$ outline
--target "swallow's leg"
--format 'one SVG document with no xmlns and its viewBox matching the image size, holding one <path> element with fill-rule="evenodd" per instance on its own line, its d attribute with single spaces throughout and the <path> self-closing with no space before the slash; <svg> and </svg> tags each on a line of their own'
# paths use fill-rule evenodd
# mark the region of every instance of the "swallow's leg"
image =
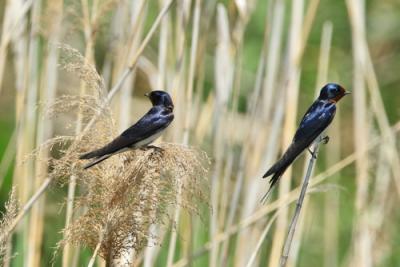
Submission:
<svg viewBox="0 0 400 267">
<path fill-rule="evenodd" d="M 325 136 L 321 138 L 321 142 L 324 144 L 327 144 L 329 142 L 330 138 L 330 137 L 326 135 L 327 136 Z"/>
<path fill-rule="evenodd" d="M 148 145 L 144 148 L 149 149 L 153 149 L 154 151 L 162 153 L 164 150 L 163 148 L 152 145 Z"/>
<path fill-rule="evenodd" d="M 307 148 L 309 152 L 314 159 L 317 159 L 317 156 L 315 152 L 311 151 L 311 149 L 309 148 Z"/>
</svg>

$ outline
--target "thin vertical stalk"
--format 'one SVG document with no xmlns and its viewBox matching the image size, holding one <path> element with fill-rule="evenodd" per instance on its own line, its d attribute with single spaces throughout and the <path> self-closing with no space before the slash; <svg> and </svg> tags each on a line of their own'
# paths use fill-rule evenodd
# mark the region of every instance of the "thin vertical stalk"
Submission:
<svg viewBox="0 0 400 267">
<path fill-rule="evenodd" d="M 246 267 L 252 267 L 256 259 L 257 254 L 261 247 L 261 246 L 265 239 L 267 234 L 276 218 L 279 211 L 279 209 L 274 215 L 270 217 L 269 221 L 261 235 L 254 250 L 249 259 L 246 265 Z"/>
<path fill-rule="evenodd" d="M 366 212 L 368 200 L 368 187 L 370 179 L 369 174 L 369 164 L 370 160 L 367 153 L 363 153 L 369 139 L 369 125 L 367 115 L 367 99 L 365 81 L 363 75 L 363 64 L 365 61 L 365 51 L 363 48 L 363 39 L 365 39 L 365 4 L 363 0 L 356 0 L 352 1 L 345 1 L 349 10 L 350 18 L 352 25 L 353 59 L 354 71 L 353 90 L 354 94 L 353 98 L 354 102 L 354 131 L 355 149 L 357 156 L 356 167 L 357 179 L 356 203 L 355 201 L 356 211 L 356 216 L 353 227 L 353 246 L 354 252 L 350 262 L 351 266 L 362 266 L 366 267 L 371 266 L 372 249 L 368 235 L 369 230 L 366 216 Z"/>
<path fill-rule="evenodd" d="M 273 91 L 276 86 L 278 75 L 279 65 L 282 45 L 283 25 L 284 20 L 285 16 L 285 2 L 280 0 L 275 2 L 273 9 L 274 11 L 272 15 L 273 16 L 271 24 L 271 35 L 269 43 L 269 48 L 267 54 L 267 58 L 265 78 L 263 84 L 263 115 L 264 119 L 269 119 L 269 113 L 272 107 L 272 101 Z"/>
<path fill-rule="evenodd" d="M 195 0 L 195 3 L 193 21 L 192 25 L 193 25 L 191 41 L 190 57 L 188 83 L 185 104 L 186 102 L 186 108 L 187 112 L 186 112 L 184 125 L 183 144 L 187 145 L 189 144 L 190 124 L 192 115 L 193 105 L 192 107 L 193 95 L 193 91 L 194 77 L 196 69 L 197 53 L 199 34 L 200 30 L 201 0 Z"/>
<path fill-rule="evenodd" d="M 3 87 L 3 79 L 8 52 L 8 47 L 11 40 L 16 34 L 21 25 L 25 23 L 25 17 L 27 13 L 31 8 L 34 0 L 20 1 L 11 0 L 7 0 L 6 2 L 3 22 L 2 29 L 2 33 L 0 41 L 0 94 Z"/>
<path fill-rule="evenodd" d="M 167 90 L 166 78 L 168 73 L 167 70 L 167 53 L 170 46 L 169 37 L 170 39 L 171 23 L 171 18 L 168 12 L 163 17 L 161 21 L 159 37 L 158 52 L 158 68 L 157 85 L 157 89 L 162 90 Z M 144 267 L 149 267 L 153 266 L 160 248 L 159 246 L 153 246 L 151 243 L 155 241 L 151 237 L 148 241 L 148 246 L 145 248 L 143 264 Z M 153 233 L 157 236 L 161 236 L 161 240 L 163 240 L 165 236 L 166 232 L 164 229 L 159 229 L 158 225 L 150 225 L 149 232 Z M 159 5 L 163 6 L 167 4 L 169 0 L 159 0 Z"/>
<path fill-rule="evenodd" d="M 186 106 L 186 112 L 184 116 L 183 129 L 183 145 L 189 145 L 190 131 L 191 121 L 193 112 L 193 89 L 195 76 L 197 57 L 200 27 L 201 4 L 201 0 L 194 0 L 195 4 L 193 14 L 192 31 L 190 52 L 189 65 L 188 75 L 187 82 L 186 98 L 184 102 Z M 193 219 L 191 215 L 188 215 L 184 221 L 188 225 L 184 235 L 186 247 L 184 255 L 192 255 L 193 237 Z M 188 265 L 191 266 L 191 261 Z"/>
<path fill-rule="evenodd" d="M 176 25 L 176 51 L 175 49 L 176 57 L 175 66 L 172 84 L 172 93 L 180 103 L 184 97 L 184 90 L 182 87 L 185 83 L 185 47 L 187 38 L 186 31 L 188 24 L 188 19 L 190 16 L 190 7 L 191 1 L 178 2 Z M 181 207 L 180 205 L 182 196 L 181 195 L 182 185 L 179 185 L 176 200 L 177 205 L 174 216 L 174 223 L 177 231 L 172 231 L 169 244 L 167 262 L 167 267 L 172 266 L 176 249 L 178 231 L 181 212 Z M 175 117 L 175 130 L 173 134 L 173 140 L 182 140 L 183 120 L 185 111 L 181 106 L 174 109 Z M 185 253 L 185 249 L 183 247 L 183 253 Z"/>
<path fill-rule="evenodd" d="M 36 142 L 35 142 L 37 115 L 38 117 L 36 106 L 39 97 L 40 83 L 41 59 L 39 56 L 41 52 L 39 36 L 40 23 L 42 10 L 42 1 L 38 0 L 33 4 L 31 18 L 31 29 L 29 41 L 29 52 L 28 79 L 29 83 L 26 85 L 28 91 L 27 95 L 28 99 L 27 116 L 27 128 L 25 132 L 29 141 L 28 146 L 30 150 L 34 149 Z M 32 211 L 29 220 L 29 224 L 24 235 L 26 235 L 28 248 L 24 259 L 25 264 L 29 266 L 40 266 L 40 248 L 43 230 L 43 214 L 44 200 L 42 199 L 39 204 Z M 29 161 L 25 169 L 27 173 L 26 178 L 28 178 L 30 173 L 36 173 L 36 167 L 33 161 Z M 33 191 L 40 186 L 43 176 L 35 178 L 31 187 Z"/>
<path fill-rule="evenodd" d="M 28 106 L 27 95 L 27 88 L 28 80 L 27 67 L 29 64 L 28 59 L 27 17 L 22 17 L 20 23 L 16 26 L 12 42 L 12 47 L 14 54 L 14 70 L 16 74 L 15 84 L 16 92 L 15 114 L 16 126 L 16 139 L 21 141 L 16 143 L 16 162 L 21 162 L 28 151 L 27 144 L 28 140 L 25 136 L 26 128 L 27 130 L 26 110 Z M 17 189 L 17 193 L 20 203 L 26 202 L 29 198 L 31 183 L 26 177 L 27 173 L 25 170 L 26 166 L 19 167 L 15 163 L 13 175 L 13 185 L 25 185 L 16 187 Z M 15 20 L 18 15 L 16 11 L 23 6 L 23 0 L 13 0 L 11 4 L 12 8 L 6 10 L 7 13 L 10 12 L 11 20 Z M 19 242 L 23 246 L 27 245 L 25 240 L 23 234 L 27 229 L 26 222 L 19 230 L 16 236 L 16 242 Z M 9 236 L 14 228 L 13 226 L 11 231 L 5 231 Z M 23 256 L 18 261 L 22 264 L 23 260 Z M 17 252 L 22 254 L 24 252 L 18 251 Z M 4 31 L 2 37 L 6 34 Z"/>
<path fill-rule="evenodd" d="M 302 206 L 307 190 L 307 189 L 314 165 L 318 154 L 319 144 L 321 142 L 321 138 L 319 137 L 317 142 L 313 148 L 313 157 L 311 157 L 308 166 L 306 174 L 303 179 L 303 183 L 298 201 L 297 200 L 295 211 L 290 224 L 289 229 L 280 260 L 280 266 L 285 267 L 288 259 L 291 246 L 300 213 Z"/>
<path fill-rule="evenodd" d="M 220 191 L 220 185 L 219 178 L 222 173 L 224 152 L 226 147 L 224 137 L 225 118 L 227 113 L 227 104 L 232 90 L 233 82 L 233 75 L 234 71 L 232 62 L 234 57 L 230 51 L 231 47 L 230 29 L 228 17 L 226 9 L 222 4 L 217 4 L 217 28 L 218 32 L 217 45 L 215 53 L 215 72 L 216 94 L 216 100 L 214 108 L 213 139 L 213 156 L 215 160 L 211 177 L 211 200 L 212 212 L 210 215 L 210 239 L 217 234 L 218 230 L 219 205 L 218 204 L 219 199 L 218 195 Z M 218 246 L 215 244 L 210 252 L 209 265 L 212 267 L 217 265 L 218 250 Z"/>
<path fill-rule="evenodd" d="M 129 38 L 126 42 L 126 46 L 129 47 L 129 53 L 127 58 L 132 58 L 139 46 L 142 38 L 144 25 L 147 15 L 146 9 L 147 5 L 146 1 L 136 1 L 131 3 L 132 7 L 130 8 L 131 12 L 124 12 L 120 17 L 121 21 L 124 17 L 128 24 L 129 23 L 132 30 L 129 34 Z M 122 131 L 129 127 L 130 121 L 130 109 L 132 105 L 131 96 L 134 92 L 135 88 L 136 70 L 133 70 L 132 74 L 123 85 L 119 97 L 119 105 L 116 107 L 119 108 L 119 119 L 118 124 L 120 131 Z M 118 55 L 122 64 L 120 64 L 120 71 L 115 72 L 119 74 L 123 69 L 127 62 L 123 55 Z M 120 28 L 120 23 L 116 22 L 116 27 Z M 120 54 L 125 53 L 124 49 L 121 49 Z M 126 9 L 126 7 L 121 6 L 121 9 Z M 133 17 L 134 19 L 130 18 Z"/>
<path fill-rule="evenodd" d="M 159 72 L 157 84 L 159 89 L 163 89 L 167 87 L 166 81 L 167 73 L 167 58 L 168 44 L 169 44 L 168 40 L 170 37 L 171 26 L 170 25 L 171 20 L 169 14 L 167 14 L 162 18 L 162 22 L 160 28 L 159 46 L 158 67 L 158 72 Z M 165 4 L 169 0 L 159 0 L 160 5 Z"/>
<path fill-rule="evenodd" d="M 62 1 L 54 1 L 46 8 L 52 8 L 53 13 L 51 26 L 49 29 L 48 50 L 44 50 L 43 63 L 43 67 L 41 73 L 36 73 L 41 77 L 40 90 L 40 95 L 41 101 L 49 103 L 53 102 L 56 94 L 57 82 L 57 72 L 58 50 L 53 44 L 59 42 L 63 5 Z M 30 228 L 31 240 L 30 249 L 32 250 L 31 257 L 29 260 L 31 266 L 40 266 L 41 253 L 43 237 L 44 216 L 45 206 L 45 198 L 42 198 L 34 208 L 32 209 L 30 221 Z M 41 144 L 51 137 L 53 130 L 52 121 L 44 119 L 44 107 L 39 107 L 39 118 L 37 124 L 37 138 L 36 143 Z M 47 171 L 48 167 L 47 160 L 49 153 L 48 149 L 44 149 L 39 152 L 35 167 L 35 186 L 39 187 L 42 183 L 47 175 Z"/>
<path fill-rule="evenodd" d="M 339 227 L 338 222 L 339 216 L 339 193 L 335 191 L 333 192 L 327 192 L 325 196 L 324 205 L 324 221 L 325 225 L 324 238 L 324 267 L 336 267 L 338 262 L 338 235 Z M 324 85 L 328 80 L 328 75 L 329 59 L 331 44 L 333 27 L 332 22 L 328 21 L 324 23 L 321 44 L 319 66 L 317 78 L 316 91 Z M 327 160 L 327 165 L 330 166 L 334 164 L 340 160 L 340 149 L 341 145 L 340 130 L 340 111 L 338 108 L 335 119 L 329 129 L 329 133 L 335 138 L 331 138 L 326 150 Z M 334 177 L 338 178 L 340 174 L 339 174 Z"/>
<path fill-rule="evenodd" d="M 96 15 L 95 13 L 90 14 L 89 9 L 89 4 L 87 0 L 81 0 L 82 11 L 83 15 L 83 29 L 85 40 L 85 51 L 84 53 L 86 62 L 94 63 L 94 51 L 93 49 L 95 36 L 92 28 L 94 22 L 93 19 Z M 72 220 L 74 205 L 74 200 L 76 188 L 76 181 L 77 177 L 74 174 L 70 176 L 70 180 L 68 186 L 68 190 L 66 204 L 66 215 L 64 228 L 68 228 Z M 71 244 L 67 243 L 63 249 L 62 266 L 66 267 L 71 265 L 71 253 L 78 253 L 78 248 L 74 251 Z M 75 128 L 75 134 L 80 134 L 82 127 L 82 114 L 81 107 L 79 107 L 79 111 L 77 117 L 77 122 Z M 86 89 L 86 84 L 82 81 L 80 85 L 79 95 L 81 96 L 85 95 Z M 93 11 L 97 10 L 97 8 L 93 7 L 92 8 Z M 94 6 L 98 1 L 93 1 Z"/>
</svg>

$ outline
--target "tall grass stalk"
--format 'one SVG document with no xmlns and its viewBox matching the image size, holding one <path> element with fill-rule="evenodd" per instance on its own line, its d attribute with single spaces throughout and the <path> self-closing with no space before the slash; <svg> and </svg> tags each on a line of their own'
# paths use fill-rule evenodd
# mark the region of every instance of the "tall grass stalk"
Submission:
<svg viewBox="0 0 400 267">
<path fill-rule="evenodd" d="M 337 235 L 339 219 L 339 194 L 336 190 L 332 192 L 326 192 L 324 207 L 324 221 L 325 225 L 324 236 L 324 267 L 336 267 L 338 264 L 337 254 L 338 256 L 338 233 Z M 322 86 L 328 82 L 328 69 L 330 58 L 331 45 L 333 30 L 333 25 L 331 21 L 326 21 L 323 26 L 320 51 L 319 65 L 316 88 L 316 95 Z M 328 131 L 328 136 L 336 136 L 330 140 L 329 144 L 327 144 L 325 153 L 327 165 L 330 166 L 334 164 L 340 160 L 340 154 L 341 142 L 340 137 L 340 109 L 337 109 L 336 113 L 335 120 L 329 128 Z M 340 173 L 338 173 L 335 178 L 339 177 Z"/>
<path fill-rule="evenodd" d="M 304 1 L 294 1 L 292 8 L 291 19 L 289 33 L 287 75 L 285 78 L 285 91 L 286 95 L 285 112 L 286 116 L 285 116 L 282 136 L 282 147 L 288 147 L 292 140 L 292 135 L 295 130 L 299 90 L 300 69 L 299 68 L 299 53 L 303 45 L 304 40 L 302 34 Z M 271 251 L 269 258 L 269 266 L 278 266 L 281 251 L 284 241 L 286 229 L 288 222 L 288 212 L 286 208 L 282 209 L 286 209 L 279 213 L 276 223 L 276 229 L 274 233 Z M 281 178 L 279 185 L 279 195 L 282 196 L 288 192 L 290 187 L 290 179 L 292 172 L 290 167 Z"/>
<path fill-rule="evenodd" d="M 177 9 L 175 29 L 175 38 L 170 38 L 175 41 L 174 52 L 175 52 L 174 65 L 171 69 L 173 74 L 170 90 L 175 98 L 182 103 L 185 98 L 186 90 L 185 91 L 186 80 L 186 46 L 188 37 L 187 37 L 191 11 L 191 5 L 192 1 L 183 1 L 181 2 L 177 2 Z M 181 217 L 181 208 L 179 204 L 182 201 L 180 193 L 182 189 L 181 185 L 178 185 L 178 193 L 176 196 L 176 208 L 174 212 L 174 223 L 169 241 L 168 254 L 166 265 L 169 267 L 173 264 L 175 255 L 178 235 L 182 218 Z M 186 112 L 185 108 L 189 103 L 184 103 L 186 104 L 175 109 L 175 127 L 173 135 L 173 140 L 183 140 L 184 128 L 184 120 Z M 184 243 L 182 251 L 185 255 L 186 251 L 187 243 Z M 190 236 L 188 240 L 190 241 Z"/>
<path fill-rule="evenodd" d="M 270 219 L 264 230 L 261 235 L 258 241 L 254 251 L 251 255 L 246 265 L 246 267 L 250 267 L 254 264 L 257 254 L 260 249 L 263 242 L 264 242 L 265 238 L 271 227 L 273 222 L 275 221 L 277 214 L 280 211 L 277 211 Z"/>
<path fill-rule="evenodd" d="M 215 110 L 213 121 L 214 146 L 213 150 L 215 162 L 212 172 L 211 181 L 211 202 L 212 208 L 210 216 L 210 238 L 218 233 L 218 219 L 220 210 L 218 196 L 221 189 L 220 186 L 219 177 L 222 176 L 223 162 L 223 158 L 225 146 L 225 142 L 223 139 L 223 133 L 225 125 L 225 120 L 227 112 L 227 104 L 232 91 L 234 69 L 233 64 L 234 58 L 232 42 L 230 35 L 230 27 L 226 9 L 222 4 L 218 4 L 217 9 L 217 25 L 218 35 L 216 51 L 215 70 L 216 95 Z M 210 252 L 209 266 L 216 266 L 219 250 L 216 244 Z"/>
<path fill-rule="evenodd" d="M 159 37 L 158 50 L 158 58 L 157 67 L 158 71 L 157 76 L 157 80 L 156 84 L 158 89 L 164 89 L 169 91 L 167 84 L 166 78 L 168 74 L 167 54 L 170 35 L 171 27 L 171 17 L 169 13 L 168 13 L 163 16 L 161 21 Z M 154 241 L 151 237 L 148 242 L 148 246 L 145 250 L 145 253 L 143 261 L 143 267 L 149 267 L 153 266 L 160 249 L 158 246 L 153 246 L 155 239 Z M 164 240 L 166 231 L 161 229 L 158 226 L 154 225 L 150 226 L 149 233 L 155 233 L 162 238 L 160 240 Z M 169 0 L 159 0 L 159 5 L 163 6 L 167 4 Z"/>
<path fill-rule="evenodd" d="M 18 33 L 19 28 L 20 30 L 21 24 L 25 24 L 25 18 L 26 14 L 31 8 L 34 1 L 33 0 L 23 1 L 12 1 L 10 0 L 5 2 L 5 9 L 3 22 L 2 33 L 0 41 L 0 93 L 3 87 L 3 78 L 5 70 L 6 61 L 8 53 L 8 48 L 13 38 L 19 38 Z"/>
<path fill-rule="evenodd" d="M 93 13 L 90 14 L 88 1 L 82 0 L 81 3 L 83 18 L 82 22 L 85 44 L 85 49 L 84 53 L 85 59 L 88 63 L 94 64 L 94 53 L 93 48 L 95 40 L 96 35 L 93 28 L 96 23 L 93 18 L 97 17 L 96 16 L 96 12 L 97 8 L 98 1 L 93 1 L 92 6 Z M 66 207 L 65 228 L 68 228 L 73 218 L 74 202 L 76 186 L 76 181 L 77 179 L 76 174 L 72 174 L 69 181 L 68 186 L 68 190 L 66 203 Z M 71 259 L 74 258 L 74 253 L 77 253 L 77 250 L 73 250 L 69 243 L 64 246 L 63 251 L 62 262 L 62 266 L 66 267 L 69 266 L 76 266 L 77 262 L 71 262 Z M 75 134 L 77 135 L 81 132 L 82 128 L 82 108 L 83 107 L 79 106 L 79 111 L 76 118 L 77 122 L 75 128 Z M 81 81 L 79 93 L 80 97 L 83 97 L 86 93 L 86 84 Z"/>
<path fill-rule="evenodd" d="M 299 199 L 297 200 L 296 207 L 295 211 L 290 224 L 288 233 L 283 249 L 282 255 L 280 259 L 280 266 L 285 267 L 289 256 L 290 251 L 298 220 L 303 203 L 307 190 L 309 182 L 310 177 L 311 177 L 316 158 L 318 154 L 319 144 L 322 140 L 318 140 L 312 150 L 312 154 L 315 155 L 311 157 L 308 165 L 306 174 L 304 177 L 303 184 L 300 193 Z"/>
</svg>

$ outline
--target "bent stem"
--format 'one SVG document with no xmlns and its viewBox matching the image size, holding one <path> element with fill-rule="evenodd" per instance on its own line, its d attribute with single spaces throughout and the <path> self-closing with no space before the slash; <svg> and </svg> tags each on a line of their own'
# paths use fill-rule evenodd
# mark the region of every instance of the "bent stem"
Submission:
<svg viewBox="0 0 400 267">
<path fill-rule="evenodd" d="M 312 152 L 312 156 L 310 158 L 306 174 L 304 178 L 300 194 L 296 204 L 296 209 L 290 224 L 288 234 L 284 245 L 283 250 L 280 261 L 280 267 L 285 267 L 287 262 L 288 257 L 290 252 L 292 242 L 294 235 L 296 229 L 297 223 L 305 196 L 314 165 L 318 154 L 319 144 L 325 140 L 325 137 L 319 136 L 315 144 Z"/>
</svg>

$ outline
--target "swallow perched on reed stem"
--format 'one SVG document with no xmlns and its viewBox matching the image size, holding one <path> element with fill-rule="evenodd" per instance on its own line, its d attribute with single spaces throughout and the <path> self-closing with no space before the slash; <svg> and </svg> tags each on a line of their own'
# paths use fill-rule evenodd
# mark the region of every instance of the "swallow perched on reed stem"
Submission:
<svg viewBox="0 0 400 267">
<path fill-rule="evenodd" d="M 166 128 L 167 128 L 174 118 L 173 110 L 174 106 L 171 98 L 169 94 L 163 91 L 153 91 L 145 95 L 150 99 L 153 106 L 141 119 L 108 144 L 96 150 L 84 154 L 80 156 L 80 159 L 95 159 L 83 167 L 85 169 L 89 168 L 99 163 L 113 155 L 123 152 L 129 149 L 135 149 L 145 147 L 159 137 Z"/>
<path fill-rule="evenodd" d="M 309 108 L 303 117 L 294 137 L 292 142 L 289 147 L 279 160 L 264 174 L 263 178 L 273 175 L 270 181 L 270 186 L 267 192 L 262 199 L 262 203 L 267 199 L 273 187 L 286 170 L 297 158 L 301 153 L 307 149 L 311 152 L 309 148 L 312 144 L 323 132 L 331 123 L 336 113 L 336 103 L 344 96 L 350 93 L 345 90 L 344 88 L 337 84 L 333 83 L 328 83 L 321 89 L 319 97 Z M 325 141 L 330 140 L 326 136 Z"/>
</svg>

